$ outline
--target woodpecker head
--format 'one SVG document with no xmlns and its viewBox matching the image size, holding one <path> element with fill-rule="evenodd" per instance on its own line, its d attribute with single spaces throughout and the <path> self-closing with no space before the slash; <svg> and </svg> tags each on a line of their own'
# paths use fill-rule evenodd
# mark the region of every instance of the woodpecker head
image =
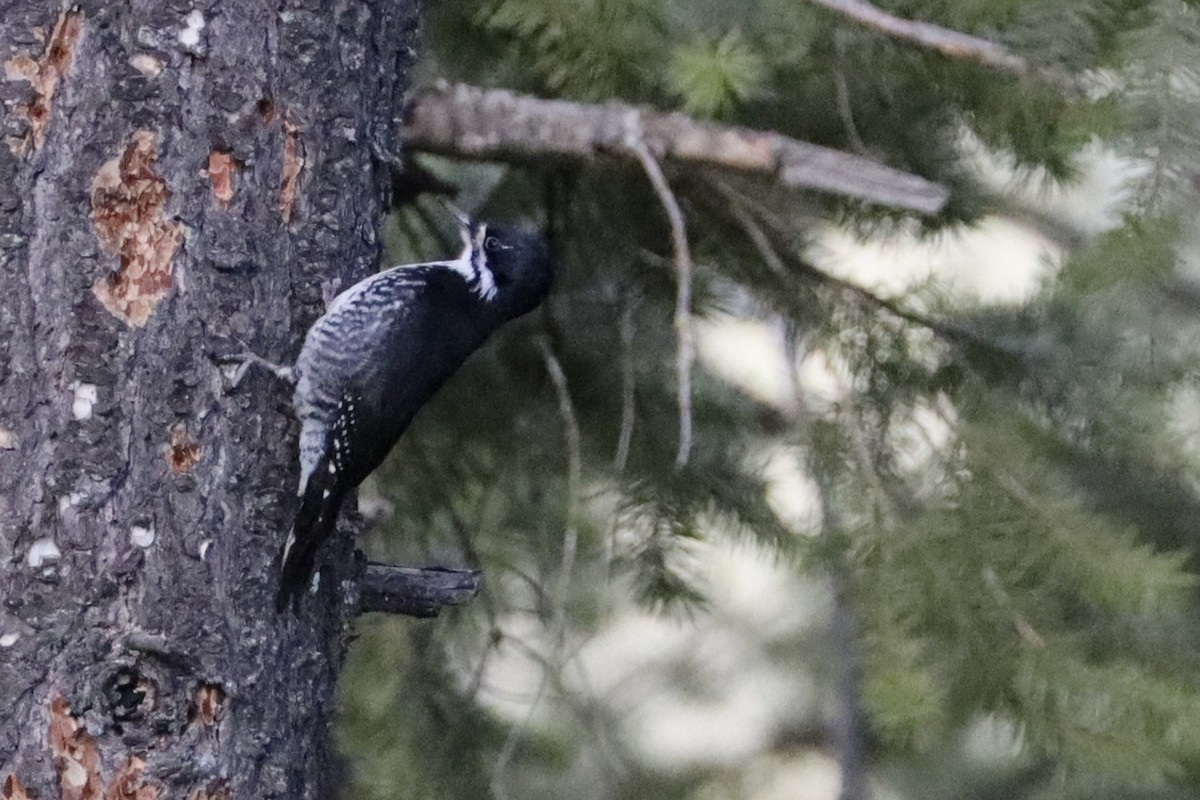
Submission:
<svg viewBox="0 0 1200 800">
<path fill-rule="evenodd" d="M 504 319 L 513 319 L 532 311 L 544 298 L 549 291 L 552 279 L 552 263 L 544 238 L 535 231 L 504 225 L 486 223 L 471 217 L 447 203 L 448 207 L 458 220 L 465 251 L 460 258 L 471 265 L 473 287 L 481 299 L 500 313 Z"/>
</svg>

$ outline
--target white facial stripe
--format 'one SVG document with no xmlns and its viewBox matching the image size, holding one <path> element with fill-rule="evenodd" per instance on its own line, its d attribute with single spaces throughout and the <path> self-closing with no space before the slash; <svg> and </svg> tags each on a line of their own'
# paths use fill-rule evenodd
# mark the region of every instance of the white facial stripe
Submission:
<svg viewBox="0 0 1200 800">
<path fill-rule="evenodd" d="M 484 243 L 487 237 L 487 225 L 480 223 L 474 233 L 472 244 L 472 267 L 476 276 L 480 276 L 486 272 L 490 274 L 487 264 L 487 256 L 484 247 Z"/>
<path fill-rule="evenodd" d="M 474 281 L 475 273 L 471 260 L 472 252 L 469 246 L 460 254 L 458 258 L 450 261 L 432 262 L 432 265 L 438 265 L 447 267 L 460 275 L 470 283 Z"/>
<path fill-rule="evenodd" d="M 493 273 L 487 264 L 487 257 L 483 245 L 487 238 L 486 225 L 480 224 L 472 233 L 462 231 L 464 242 L 464 249 L 456 259 L 447 261 L 431 262 L 431 266 L 445 266 L 463 277 L 476 295 L 485 301 L 490 300 L 496 295 L 497 289 Z"/>
<path fill-rule="evenodd" d="M 484 245 L 487 239 L 487 225 L 481 222 L 474 232 L 472 241 L 473 247 L 472 253 L 473 259 L 471 266 L 473 271 L 472 280 L 476 294 L 486 301 L 492 299 L 496 293 L 496 286 L 493 274 L 487 263 L 487 255 Z"/>
</svg>

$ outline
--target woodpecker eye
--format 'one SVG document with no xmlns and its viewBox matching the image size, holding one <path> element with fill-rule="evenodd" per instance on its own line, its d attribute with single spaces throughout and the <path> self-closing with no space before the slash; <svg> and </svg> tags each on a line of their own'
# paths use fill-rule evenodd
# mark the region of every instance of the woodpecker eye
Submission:
<svg viewBox="0 0 1200 800">
<path fill-rule="evenodd" d="M 485 250 L 494 252 L 502 248 L 499 241 L 496 237 L 490 236 L 485 239 L 484 246 Z"/>
</svg>

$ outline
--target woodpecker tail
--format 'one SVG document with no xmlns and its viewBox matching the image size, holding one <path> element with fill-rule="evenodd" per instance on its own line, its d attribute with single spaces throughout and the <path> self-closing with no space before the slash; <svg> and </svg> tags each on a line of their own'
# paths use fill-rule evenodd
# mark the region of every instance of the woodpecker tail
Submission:
<svg viewBox="0 0 1200 800">
<path fill-rule="evenodd" d="M 330 474 L 323 458 L 307 482 L 300 505 L 283 551 L 280 584 L 276 598 L 276 611 L 282 613 L 290 604 L 295 610 L 310 585 L 317 554 L 322 544 L 334 534 L 338 515 L 344 494 L 337 485 L 335 476 Z"/>
</svg>

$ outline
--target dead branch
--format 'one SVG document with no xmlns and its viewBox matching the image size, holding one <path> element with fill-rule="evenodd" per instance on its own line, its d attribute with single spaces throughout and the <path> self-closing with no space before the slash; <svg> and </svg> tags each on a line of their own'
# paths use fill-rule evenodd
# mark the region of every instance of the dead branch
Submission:
<svg viewBox="0 0 1200 800">
<path fill-rule="evenodd" d="M 657 161 L 649 150 L 639 131 L 630 129 L 626 146 L 636 155 L 661 202 L 671 226 L 674 257 L 673 261 L 677 279 L 677 292 L 674 322 L 677 338 L 677 392 L 679 415 L 679 443 L 676 458 L 677 467 L 686 466 L 692 445 L 692 371 L 696 357 L 694 332 L 691 313 L 692 275 L 693 269 L 683 213 Z"/>
<path fill-rule="evenodd" d="M 439 83 L 413 97 L 400 132 L 410 148 L 471 159 L 541 161 L 550 158 L 585 160 L 604 155 L 623 157 L 637 156 L 627 145 L 627 131 L 637 128 L 646 147 L 656 160 L 685 162 L 766 175 L 787 187 L 818 190 L 891 207 L 935 215 L 945 204 L 950 193 L 946 187 L 866 158 L 767 132 L 697 120 L 681 114 L 670 114 L 619 103 L 593 105 L 539 98 L 460 84 Z"/>
<path fill-rule="evenodd" d="M 926 22 L 910 20 L 892 15 L 864 0 L 807 0 L 812 3 L 890 36 L 917 44 L 951 57 L 973 61 L 1017 75 L 1025 75 L 1030 69 L 1027 61 L 1001 44 Z"/>
</svg>

